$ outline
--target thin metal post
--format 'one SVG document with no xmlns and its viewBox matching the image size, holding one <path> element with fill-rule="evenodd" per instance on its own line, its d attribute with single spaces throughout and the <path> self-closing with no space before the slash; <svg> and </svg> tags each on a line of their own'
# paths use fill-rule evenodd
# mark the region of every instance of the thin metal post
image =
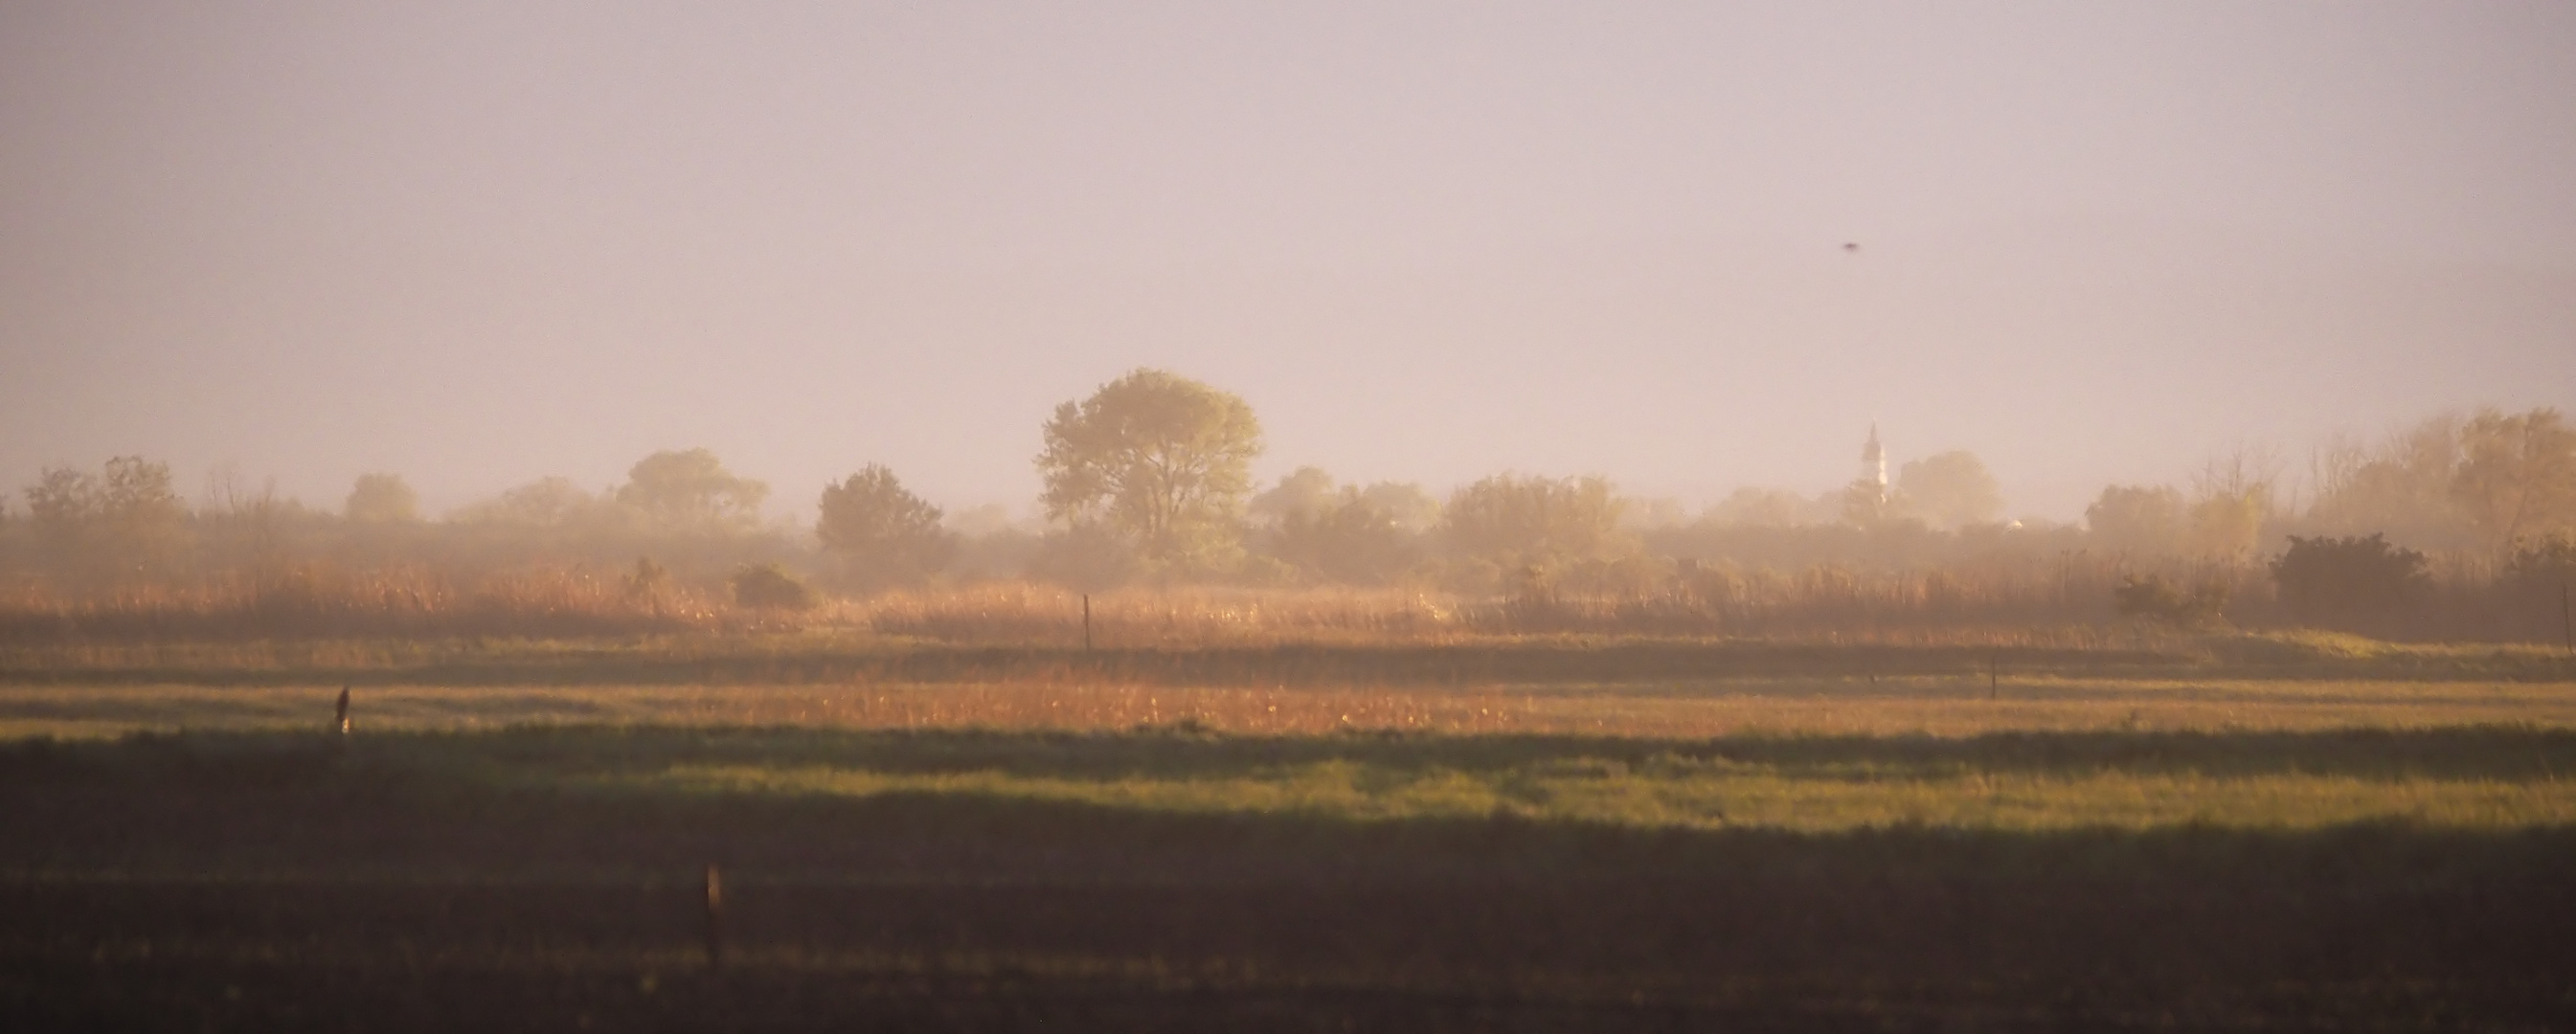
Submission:
<svg viewBox="0 0 2576 1034">
<path fill-rule="evenodd" d="M 2561 591 L 2562 613 L 2562 636 L 2566 649 L 2570 656 L 2576 656 L 2576 618 L 2571 618 L 2569 586 L 2562 581 Z"/>
<path fill-rule="evenodd" d="M 1086 592 L 1082 597 L 1083 643 L 1083 648 L 1086 653 L 1091 652 L 1093 647 L 1091 599 Z"/>
<path fill-rule="evenodd" d="M 1989 669 L 1990 681 L 1990 700 L 1999 699 L 1999 679 L 2000 651 L 1990 652 L 1990 665 Z"/>
<path fill-rule="evenodd" d="M 337 698 L 335 724 L 338 734 L 345 737 L 351 732 L 350 708 L 351 702 L 350 688 L 344 685 Z"/>
</svg>

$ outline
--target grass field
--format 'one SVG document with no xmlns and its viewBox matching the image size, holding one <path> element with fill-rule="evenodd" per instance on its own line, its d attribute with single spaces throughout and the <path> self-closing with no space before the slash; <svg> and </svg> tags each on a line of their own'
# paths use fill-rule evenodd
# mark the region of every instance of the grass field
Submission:
<svg viewBox="0 0 2576 1034">
<path fill-rule="evenodd" d="M 1 1016 L 13 1027 L 281 1029 L 1854 1029 L 2564 1029 L 2576 1019 L 2576 686 L 2548 655 L 2312 638 L 2085 650 L 1523 640 L 1389 651 L 1322 647 L 1074 653 L 871 642 L 336 644 L 10 654 L 0 672 Z M 711 965 L 701 874 L 723 868 L 722 966 Z M 354 674 L 353 736 L 329 734 L 335 674 Z"/>
</svg>

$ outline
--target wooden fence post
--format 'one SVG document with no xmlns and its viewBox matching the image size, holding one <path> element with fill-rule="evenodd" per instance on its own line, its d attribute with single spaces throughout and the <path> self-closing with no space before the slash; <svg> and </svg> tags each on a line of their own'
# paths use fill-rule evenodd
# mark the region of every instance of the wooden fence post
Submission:
<svg viewBox="0 0 2576 1034">
<path fill-rule="evenodd" d="M 351 730 L 350 708 L 351 702 L 350 686 L 344 685 L 337 698 L 335 723 L 338 734 L 344 737 L 348 736 Z"/>
<path fill-rule="evenodd" d="M 1093 647 L 1091 602 L 1089 594 L 1085 592 L 1082 596 L 1083 645 L 1084 653 L 1090 653 Z"/>
<path fill-rule="evenodd" d="M 713 862 L 706 865 L 704 873 L 705 951 L 710 969 L 721 969 L 723 962 L 723 896 L 719 867 Z"/>
</svg>

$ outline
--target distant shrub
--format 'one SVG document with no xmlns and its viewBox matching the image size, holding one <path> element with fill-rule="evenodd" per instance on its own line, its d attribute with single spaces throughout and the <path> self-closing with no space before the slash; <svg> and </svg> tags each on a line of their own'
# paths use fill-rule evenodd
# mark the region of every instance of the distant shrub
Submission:
<svg viewBox="0 0 2576 1034">
<path fill-rule="evenodd" d="M 956 551 L 956 537 L 941 527 L 942 511 L 904 488 L 889 467 L 872 464 L 838 484 L 828 484 L 821 495 L 815 532 L 823 548 L 839 557 L 850 583 L 867 590 L 918 583 L 944 567 Z"/>
<path fill-rule="evenodd" d="M 417 493 L 396 473 L 369 473 L 358 476 L 344 506 L 344 515 L 352 522 L 378 524 L 411 522 L 419 519 Z"/>
<path fill-rule="evenodd" d="M 2269 566 L 2284 604 L 2295 618 L 2306 623 L 2382 619 L 2397 615 L 2430 586 L 2423 553 L 2391 545 L 2381 533 L 2363 537 L 2290 537 L 2290 548 Z"/>
<path fill-rule="evenodd" d="M 2230 587 L 2222 580 L 2206 580 L 2187 590 L 2159 575 L 2126 575 L 2112 591 L 2116 610 L 2124 616 L 2143 617 L 2186 626 L 2213 623 L 2222 617 L 2231 595 Z"/>
<path fill-rule="evenodd" d="M 614 491 L 615 502 L 643 514 L 658 525 L 668 528 L 746 527 L 757 523 L 759 506 L 769 493 L 766 483 L 734 475 L 706 448 L 665 450 L 639 460 L 630 470 L 628 483 Z"/>
<path fill-rule="evenodd" d="M 169 465 L 128 455 L 110 459 L 96 475 L 73 468 L 50 468 L 24 491 L 30 522 L 43 554 L 58 569 L 123 581 L 141 574 L 166 574 L 189 540 L 188 511 L 174 491 Z"/>
<path fill-rule="evenodd" d="M 2086 511 L 2086 522 L 2095 545 L 2106 550 L 2144 556 L 2171 553 L 2178 548 L 2187 524 L 2185 499 L 2178 490 L 2165 486 L 2109 486 Z"/>
<path fill-rule="evenodd" d="M 1545 573 L 1580 561 L 1615 559 L 1638 551 L 1637 540 L 1619 526 L 1626 504 L 1601 477 L 1560 478 L 1528 477 L 1507 474 L 1488 477 L 1452 492 L 1437 530 L 1452 556 L 1446 581 L 1456 590 L 1528 597 L 1534 584 L 1543 586 L 1553 582 Z"/>
<path fill-rule="evenodd" d="M 803 610 L 811 608 L 817 601 L 812 590 L 775 563 L 753 565 L 748 563 L 737 570 L 729 581 L 737 604 L 745 608 L 761 610 Z"/>
<path fill-rule="evenodd" d="M 2519 544 L 2503 568 L 2497 587 L 2504 612 L 2502 624 L 2506 634 L 2533 640 L 2557 639 L 2576 652 L 2576 625 L 2572 625 L 2568 611 L 2571 587 L 2576 585 L 2576 535 L 2561 533 Z"/>
<path fill-rule="evenodd" d="M 1267 546 L 1280 561 L 1326 580 L 1355 585 L 1384 585 L 1420 559 L 1411 535 L 1399 523 L 1397 514 L 1351 489 L 1310 508 L 1289 511 L 1269 537 Z"/>
<path fill-rule="evenodd" d="M 2519 582 L 2555 585 L 2576 580 L 2576 535 L 2556 534 L 2536 540 L 2520 543 L 2505 567 L 2505 577 Z"/>
</svg>

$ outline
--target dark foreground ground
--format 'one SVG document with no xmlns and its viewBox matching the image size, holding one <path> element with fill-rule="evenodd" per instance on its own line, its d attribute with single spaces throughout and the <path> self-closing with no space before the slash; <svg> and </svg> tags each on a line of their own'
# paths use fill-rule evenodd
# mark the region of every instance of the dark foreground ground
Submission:
<svg viewBox="0 0 2576 1034">
<path fill-rule="evenodd" d="M 1738 882 L 1711 880 L 1525 885 L 746 887 L 738 891 L 722 968 L 708 965 L 693 895 L 678 887 L 361 882 L 20 884 L 6 895 L 11 925 L 0 1004 L 7 1028 L 305 1030 L 840 1029 L 1961 1030 L 2094 1028 L 2395 1029 L 2566 1029 L 2571 1018 L 2566 898 L 2523 891 L 2293 894 L 2240 886 L 2153 901 L 2166 887 L 1995 886 L 1940 880 Z"/>
<path fill-rule="evenodd" d="M 198 736 L 0 749 L 0 1030 L 1549 1030 L 2576 1029 L 2576 834 L 2562 828 L 2470 833 L 2393 823 L 2303 832 L 2182 828 L 2135 832 L 1648 830 L 1503 818 L 1359 822 L 1264 814 L 1170 814 L 953 794 L 840 798 L 603 791 L 494 777 L 489 768 L 517 749 L 620 752 L 567 733 L 440 756 L 429 738 L 403 756 L 367 763 L 315 738 Z M 2500 734 L 2474 743 L 2390 734 L 2425 766 L 2489 764 L 2464 751 L 2563 752 L 2556 734 Z M 721 963 L 709 957 L 702 865 L 725 872 Z M 2331 756 L 2275 735 L 2261 749 Z"/>
</svg>

